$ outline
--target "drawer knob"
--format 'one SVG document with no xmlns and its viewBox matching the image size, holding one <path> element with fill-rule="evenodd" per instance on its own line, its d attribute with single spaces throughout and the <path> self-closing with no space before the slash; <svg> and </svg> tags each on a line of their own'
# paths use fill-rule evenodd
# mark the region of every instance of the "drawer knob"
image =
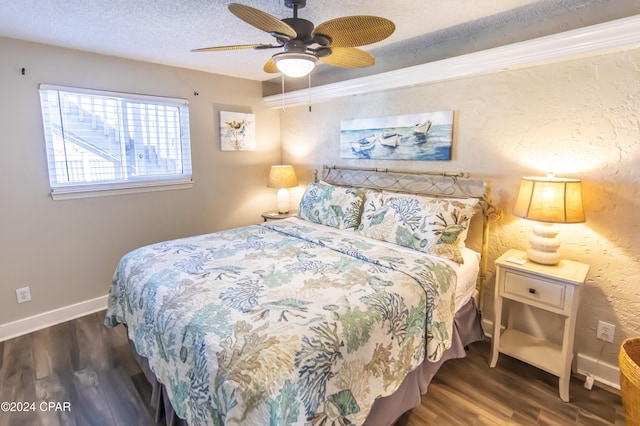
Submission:
<svg viewBox="0 0 640 426">
<path fill-rule="evenodd" d="M 530 294 L 536 294 L 536 289 L 532 288 L 528 288 L 530 289 L 528 290 Z"/>
</svg>

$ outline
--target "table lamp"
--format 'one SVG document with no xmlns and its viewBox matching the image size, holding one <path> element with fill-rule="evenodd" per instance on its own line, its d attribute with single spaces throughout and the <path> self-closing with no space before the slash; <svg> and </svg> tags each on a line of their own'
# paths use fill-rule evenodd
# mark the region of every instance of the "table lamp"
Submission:
<svg viewBox="0 0 640 426">
<path fill-rule="evenodd" d="M 278 188 L 277 199 L 278 213 L 283 214 L 288 213 L 289 209 L 289 194 L 288 189 L 297 186 L 298 184 L 297 178 L 293 167 L 289 165 L 282 165 L 278 166 L 272 166 L 269 175 L 267 187 Z"/>
<path fill-rule="evenodd" d="M 581 190 L 581 181 L 577 179 L 557 178 L 551 174 L 546 177 L 522 177 L 519 192 L 513 212 L 516 216 L 538 222 L 533 226 L 533 233 L 529 240 L 531 246 L 527 251 L 528 259 L 534 262 L 547 265 L 556 265 L 561 259 L 558 250 L 561 241 L 556 238 L 558 230 L 554 223 L 578 223 L 585 222 Z"/>
</svg>

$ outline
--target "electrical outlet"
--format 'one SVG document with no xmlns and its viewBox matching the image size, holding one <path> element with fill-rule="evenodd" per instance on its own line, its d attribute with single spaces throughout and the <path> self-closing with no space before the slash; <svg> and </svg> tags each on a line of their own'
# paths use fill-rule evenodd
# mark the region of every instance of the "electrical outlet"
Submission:
<svg viewBox="0 0 640 426">
<path fill-rule="evenodd" d="M 18 304 L 19 303 L 23 303 L 28 302 L 31 300 L 31 296 L 29 287 L 25 287 L 17 289 L 16 290 L 16 295 Z"/>
<path fill-rule="evenodd" d="M 23 303 L 28 302 L 31 300 L 31 296 L 29 287 L 22 287 L 24 288 L 20 288 L 16 289 L 16 295 L 18 304 L 19 303 Z"/>
<path fill-rule="evenodd" d="M 603 321 L 599 321 L 597 329 L 596 337 L 601 340 L 612 343 L 614 339 L 615 325 Z"/>
</svg>

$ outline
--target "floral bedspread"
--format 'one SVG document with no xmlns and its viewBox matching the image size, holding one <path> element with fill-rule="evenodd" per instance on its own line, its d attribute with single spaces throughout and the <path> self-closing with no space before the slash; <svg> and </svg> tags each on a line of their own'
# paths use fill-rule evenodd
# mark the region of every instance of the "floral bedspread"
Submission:
<svg viewBox="0 0 640 426">
<path fill-rule="evenodd" d="M 147 358 L 159 381 L 164 383 L 177 414 L 191 425 L 346 425 L 363 423 L 376 397 L 392 394 L 406 375 L 426 358 L 435 362 L 451 344 L 456 273 L 444 262 L 418 253 L 397 252 L 362 239 L 306 226 L 301 220 L 284 220 L 150 245 L 125 254 L 116 269 L 110 290 L 105 325 L 112 327 L 124 322 L 138 352 Z"/>
</svg>

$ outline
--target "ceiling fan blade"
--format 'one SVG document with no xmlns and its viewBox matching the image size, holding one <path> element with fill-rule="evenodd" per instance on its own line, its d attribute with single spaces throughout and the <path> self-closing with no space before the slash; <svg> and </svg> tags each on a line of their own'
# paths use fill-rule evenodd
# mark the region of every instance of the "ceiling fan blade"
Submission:
<svg viewBox="0 0 640 426">
<path fill-rule="evenodd" d="M 233 50 L 250 49 L 261 49 L 273 47 L 280 47 L 267 44 L 243 44 L 245 45 L 240 45 L 220 46 L 203 48 L 195 49 L 191 50 L 191 52 L 202 52 L 223 51 Z"/>
<path fill-rule="evenodd" d="M 369 53 L 361 49 L 350 47 L 331 47 L 332 54 L 319 58 L 321 61 L 330 65 L 346 68 L 362 68 L 374 65 L 375 63 L 375 57 Z"/>
<path fill-rule="evenodd" d="M 327 36 L 331 38 L 331 47 L 351 47 L 367 45 L 384 39 L 390 36 L 395 30 L 395 24 L 388 19 L 374 16 L 360 15 L 362 16 L 350 16 L 333 19 L 320 24 L 314 29 L 314 34 L 319 34 Z"/>
<path fill-rule="evenodd" d="M 276 65 L 275 59 L 271 58 L 264 64 L 263 70 L 267 73 L 278 73 L 280 72 Z"/>
<path fill-rule="evenodd" d="M 265 12 L 248 6 L 236 3 L 231 3 L 228 7 L 231 12 L 237 17 L 255 27 L 269 33 L 276 33 L 285 35 L 293 39 L 297 37 L 296 31 L 290 26 L 281 20 Z"/>
</svg>

